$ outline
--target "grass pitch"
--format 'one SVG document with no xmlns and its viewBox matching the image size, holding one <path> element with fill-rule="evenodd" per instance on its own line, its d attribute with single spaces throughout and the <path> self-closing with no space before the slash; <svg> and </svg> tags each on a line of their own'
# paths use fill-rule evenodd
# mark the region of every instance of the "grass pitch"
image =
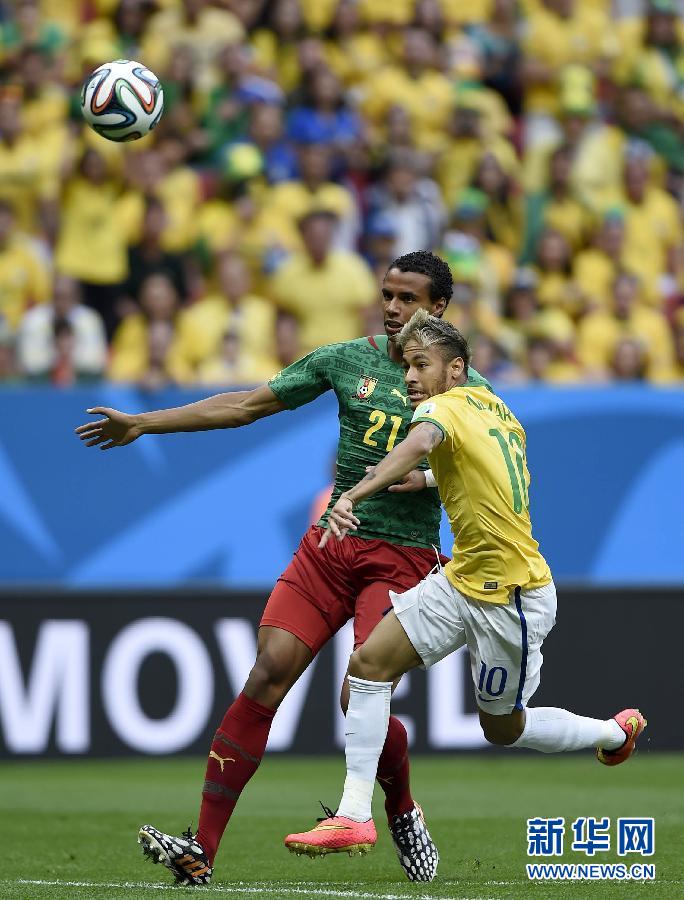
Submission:
<svg viewBox="0 0 684 900">
<path fill-rule="evenodd" d="M 346 900 L 467 898 L 473 900 L 508 898 L 684 898 L 684 757 L 641 753 L 627 764 L 611 770 L 598 765 L 589 753 L 563 757 L 510 755 L 416 758 L 413 763 L 414 794 L 425 808 L 428 824 L 441 852 L 439 875 L 431 884 L 409 884 L 398 865 L 381 815 L 381 792 L 376 790 L 376 820 L 380 833 L 378 845 L 367 857 L 330 856 L 320 860 L 290 855 L 281 844 L 286 832 L 310 826 L 319 812 L 318 799 L 335 806 L 343 779 L 343 757 L 324 759 L 285 759 L 270 754 L 245 792 L 219 852 L 213 886 L 200 890 L 207 895 L 264 898 L 342 898 Z M 147 759 L 116 762 L 40 762 L 5 763 L 0 766 L 0 833 L 2 837 L 0 897 L 43 900 L 74 898 L 160 900 L 171 891 L 180 897 L 188 888 L 174 888 L 167 869 L 145 863 L 136 842 L 137 828 L 146 821 L 175 834 L 196 821 L 204 761 L 196 759 Z M 526 877 L 526 818 L 537 816 L 564 816 L 568 825 L 578 816 L 611 816 L 613 843 L 617 816 L 653 816 L 656 820 L 656 856 L 619 859 L 613 851 L 590 858 L 579 852 L 566 852 L 563 862 L 655 862 L 656 882 L 529 882 Z"/>
</svg>

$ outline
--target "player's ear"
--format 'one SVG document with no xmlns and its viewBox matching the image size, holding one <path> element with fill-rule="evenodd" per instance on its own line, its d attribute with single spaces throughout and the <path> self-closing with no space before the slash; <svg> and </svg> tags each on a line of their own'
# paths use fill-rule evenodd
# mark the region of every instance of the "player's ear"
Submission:
<svg viewBox="0 0 684 900">
<path fill-rule="evenodd" d="M 464 360 L 459 356 L 453 359 L 449 364 L 449 370 L 451 375 L 455 381 L 458 381 L 463 373 L 464 369 Z"/>
<path fill-rule="evenodd" d="M 443 298 L 439 298 L 439 299 L 433 302 L 433 308 L 430 314 L 436 317 L 441 317 L 445 310 L 447 305 L 447 301 Z"/>
</svg>

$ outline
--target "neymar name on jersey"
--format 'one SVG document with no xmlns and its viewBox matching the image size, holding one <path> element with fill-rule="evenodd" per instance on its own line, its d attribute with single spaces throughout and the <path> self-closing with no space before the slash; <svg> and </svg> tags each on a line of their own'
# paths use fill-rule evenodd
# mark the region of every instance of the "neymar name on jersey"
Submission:
<svg viewBox="0 0 684 900">
<path fill-rule="evenodd" d="M 453 557 L 445 569 L 446 576 L 458 591 L 467 597 L 498 603 L 508 603 L 510 593 L 517 587 L 527 590 L 543 586 L 551 582 L 551 573 L 532 536 L 528 494 L 530 479 L 526 461 L 526 435 L 521 425 L 502 400 L 484 387 L 467 384 L 455 387 L 420 404 L 414 412 L 412 423 L 429 422 L 442 429 L 444 440 L 430 453 L 429 462 L 436 479 L 442 504 L 447 512 L 454 538 Z"/>
</svg>

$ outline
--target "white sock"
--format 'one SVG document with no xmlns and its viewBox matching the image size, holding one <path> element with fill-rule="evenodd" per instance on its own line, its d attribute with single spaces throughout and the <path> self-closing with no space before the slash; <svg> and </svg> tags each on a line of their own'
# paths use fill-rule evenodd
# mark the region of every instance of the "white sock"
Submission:
<svg viewBox="0 0 684 900">
<path fill-rule="evenodd" d="M 372 799 L 378 763 L 387 736 L 392 682 L 375 682 L 349 676 L 349 703 L 346 715 L 345 732 L 345 749 L 347 773 L 342 797 L 337 814 L 359 822 L 365 822 L 371 818 Z"/>
<path fill-rule="evenodd" d="M 575 750 L 597 747 L 608 750 L 618 749 L 625 741 L 625 733 L 614 719 L 602 720 L 580 716 L 563 709 L 547 707 L 525 709 L 526 720 L 522 735 L 510 746 L 534 749 L 546 753 Z"/>
</svg>

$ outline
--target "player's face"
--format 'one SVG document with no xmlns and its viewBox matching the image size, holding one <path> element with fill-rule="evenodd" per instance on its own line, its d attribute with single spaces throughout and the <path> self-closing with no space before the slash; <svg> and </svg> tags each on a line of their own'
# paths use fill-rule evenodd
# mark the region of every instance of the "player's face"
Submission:
<svg viewBox="0 0 684 900">
<path fill-rule="evenodd" d="M 422 402 L 433 396 L 445 392 L 455 385 L 461 382 L 464 369 L 463 359 L 458 357 L 449 362 L 445 361 L 439 350 L 435 348 L 425 348 L 409 340 L 404 349 L 403 358 L 404 367 L 406 371 L 405 378 L 409 400 L 414 409 Z"/>
<path fill-rule="evenodd" d="M 430 296 L 431 280 L 427 275 L 411 272 L 402 272 L 396 268 L 392 268 L 386 274 L 382 288 L 384 327 L 389 340 L 393 341 L 403 326 L 418 309 L 424 309 L 434 316 L 442 316 L 447 303 L 443 298 L 433 301 Z"/>
</svg>

